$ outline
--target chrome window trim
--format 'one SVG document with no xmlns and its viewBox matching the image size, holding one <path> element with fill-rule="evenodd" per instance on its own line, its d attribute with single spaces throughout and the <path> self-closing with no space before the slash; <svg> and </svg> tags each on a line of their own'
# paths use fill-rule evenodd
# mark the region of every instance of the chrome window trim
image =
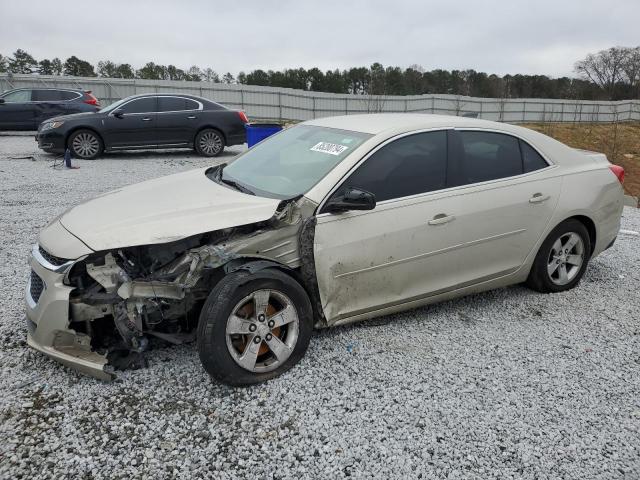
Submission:
<svg viewBox="0 0 640 480">
<path fill-rule="evenodd" d="M 316 212 L 323 212 L 316 215 L 318 219 L 329 215 L 336 216 L 336 214 L 322 211 L 326 203 L 331 196 L 349 177 L 362 164 L 379 150 L 390 143 L 404 137 L 416 134 L 432 132 L 453 130 L 460 131 L 471 130 L 510 135 L 525 142 L 543 157 L 548 166 L 531 172 L 522 173 L 518 175 L 452 187 L 386 200 L 380 202 L 376 202 L 376 207 L 379 205 L 383 206 L 402 201 L 410 200 L 440 194 L 455 193 L 456 191 L 478 187 L 482 187 L 497 183 L 529 176 L 545 171 L 549 171 L 558 167 L 558 164 L 553 163 L 528 141 L 519 135 L 496 129 L 477 127 L 436 127 L 434 128 L 417 130 L 403 133 L 389 138 L 372 149 L 365 155 L 340 179 L 323 199 L 318 206 Z M 367 214 L 375 212 L 375 207 L 373 210 L 363 211 L 354 211 L 358 214 Z M 496 188 L 501 187 L 498 184 Z"/>
<path fill-rule="evenodd" d="M 37 100 L 39 101 L 32 100 L 25 102 L 7 102 L 10 103 L 21 103 L 30 104 L 45 103 L 49 103 L 53 102 L 58 103 L 70 102 L 78 99 L 82 97 L 84 94 L 74 90 L 61 88 L 41 87 L 36 88 L 22 88 L 14 89 L 9 92 L 4 92 L 0 97 L 1 98 L 5 98 L 6 93 L 11 93 L 19 91 L 31 91 L 31 95 L 33 96 L 33 90 L 44 90 L 63 91 L 72 93 L 77 94 L 77 97 L 71 99 L 65 100 Z"/>
<path fill-rule="evenodd" d="M 130 100 L 122 104 L 118 109 L 124 108 L 127 105 L 135 101 L 147 98 L 154 98 L 159 99 L 160 97 L 173 98 L 188 100 L 198 103 L 198 109 L 182 110 L 175 111 L 157 112 L 147 112 L 125 113 L 121 114 L 124 116 L 162 114 L 171 113 L 194 112 L 198 111 L 202 111 L 204 106 L 200 101 L 190 98 L 181 96 L 173 95 L 157 95 L 152 94 L 148 95 L 145 95 L 133 98 Z M 112 110 L 107 116 L 114 116 Z"/>
</svg>

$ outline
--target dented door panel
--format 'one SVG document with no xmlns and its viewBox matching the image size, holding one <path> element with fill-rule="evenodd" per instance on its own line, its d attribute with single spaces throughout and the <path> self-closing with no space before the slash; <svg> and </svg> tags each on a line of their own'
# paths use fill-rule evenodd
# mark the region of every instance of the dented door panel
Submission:
<svg viewBox="0 0 640 480">
<path fill-rule="evenodd" d="M 349 212 L 339 215 L 323 214 L 318 217 L 315 238 L 315 262 L 322 305 L 329 324 L 351 316 L 398 304 L 470 284 L 514 273 L 526 260 L 548 223 L 558 201 L 561 178 L 538 180 L 531 176 L 516 181 L 510 180 L 434 193 L 413 198 L 382 203 L 370 212 Z M 530 203 L 529 199 L 543 187 L 550 200 L 541 204 Z"/>
</svg>

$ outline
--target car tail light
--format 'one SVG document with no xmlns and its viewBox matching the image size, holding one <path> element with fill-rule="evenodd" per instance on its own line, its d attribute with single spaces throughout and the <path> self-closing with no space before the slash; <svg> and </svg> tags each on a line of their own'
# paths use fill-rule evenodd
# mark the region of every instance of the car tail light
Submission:
<svg viewBox="0 0 640 480">
<path fill-rule="evenodd" d="M 98 107 L 100 106 L 99 103 L 98 99 L 90 92 L 92 91 L 85 91 L 86 97 L 89 97 L 84 99 L 84 103 Z"/>
<path fill-rule="evenodd" d="M 237 112 L 242 122 L 246 124 L 247 123 L 249 123 L 249 121 L 247 116 L 244 111 L 239 111 Z"/>
<path fill-rule="evenodd" d="M 609 167 L 613 174 L 617 177 L 618 181 L 622 184 L 624 181 L 625 172 L 624 168 L 618 165 L 610 165 Z"/>
</svg>

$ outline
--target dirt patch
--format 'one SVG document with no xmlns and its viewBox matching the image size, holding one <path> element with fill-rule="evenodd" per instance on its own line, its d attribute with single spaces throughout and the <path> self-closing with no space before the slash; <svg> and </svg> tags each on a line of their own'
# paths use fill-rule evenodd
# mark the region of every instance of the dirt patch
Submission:
<svg viewBox="0 0 640 480">
<path fill-rule="evenodd" d="M 601 152 L 605 153 L 611 162 L 623 166 L 626 172 L 624 186 L 625 190 L 628 194 L 636 197 L 640 196 L 640 123 L 636 122 L 628 123 L 608 124 L 582 124 L 560 123 L 528 124 L 522 125 L 552 137 L 572 147 Z"/>
</svg>

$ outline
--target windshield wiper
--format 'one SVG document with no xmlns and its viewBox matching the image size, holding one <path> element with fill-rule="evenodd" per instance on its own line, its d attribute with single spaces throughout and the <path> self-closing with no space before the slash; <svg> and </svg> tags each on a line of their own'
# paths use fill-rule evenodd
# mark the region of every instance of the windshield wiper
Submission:
<svg viewBox="0 0 640 480">
<path fill-rule="evenodd" d="M 228 178 L 224 178 L 223 170 L 226 164 L 221 165 L 217 172 L 216 178 L 218 182 L 220 182 L 230 186 L 241 192 L 246 193 L 251 195 L 255 195 L 255 192 L 254 192 L 245 186 L 235 181 Z"/>
<path fill-rule="evenodd" d="M 240 191 L 248 194 L 255 195 L 255 193 L 251 190 L 244 186 L 232 180 L 223 178 L 221 175 L 220 180 L 220 181 L 225 184 L 231 186 Z"/>
</svg>

